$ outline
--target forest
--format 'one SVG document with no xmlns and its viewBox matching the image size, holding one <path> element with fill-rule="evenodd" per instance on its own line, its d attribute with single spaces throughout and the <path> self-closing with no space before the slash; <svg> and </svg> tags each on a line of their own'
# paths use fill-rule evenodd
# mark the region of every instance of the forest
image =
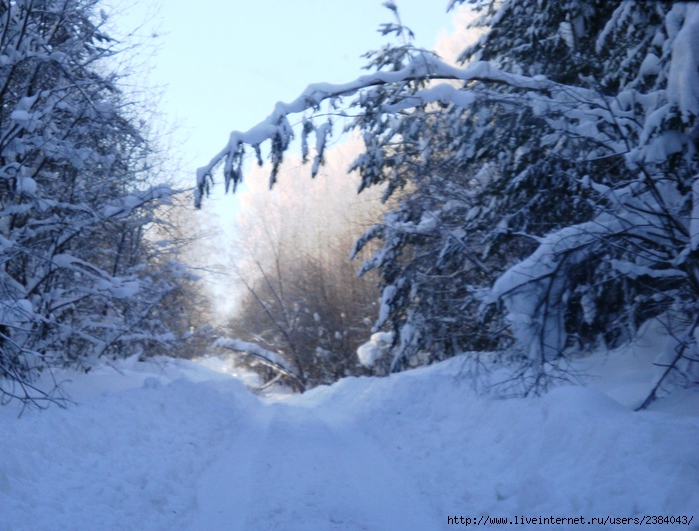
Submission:
<svg viewBox="0 0 699 531">
<path fill-rule="evenodd" d="M 349 376 L 388 374 L 466 354 L 472 371 L 484 374 L 506 366 L 510 376 L 498 384 L 505 395 L 538 395 L 560 382 L 577 380 L 571 364 L 601 349 L 609 351 L 634 341 L 650 322 L 661 322 L 669 341 L 654 363 L 662 369 L 640 408 L 674 388 L 696 385 L 699 287 L 699 192 L 697 160 L 699 99 L 699 13 L 692 3 L 574 0 L 553 3 L 518 0 L 469 2 L 482 37 L 461 53 L 456 64 L 415 46 L 394 2 L 383 3 L 392 21 L 380 26 L 387 44 L 366 54 L 366 74 L 344 84 L 315 83 L 246 132 L 233 132 L 224 148 L 198 171 L 194 194 L 169 178 L 168 153 L 150 125 L 147 102 L 123 82 L 129 74 L 116 66 L 126 48 L 102 30 L 106 17 L 95 0 L 17 0 L 0 5 L 1 112 L 0 117 L 1 224 L 0 393 L 4 402 L 16 399 L 35 405 L 64 399 L 60 385 L 47 389 L 34 386 L 35 378 L 61 367 L 88 371 L 111 359 L 163 356 L 195 358 L 219 348 L 236 352 L 240 363 L 260 374 L 266 386 L 282 381 L 299 392 Z M 210 303 L 188 258 L 198 237 L 190 203 L 204 209 L 216 175 L 222 172 L 226 190 L 236 191 L 246 171 L 267 173 L 270 193 L 257 183 L 243 213 L 229 275 L 241 288 L 235 311 L 224 324 L 214 322 Z M 346 134 L 345 165 L 327 163 L 330 137 Z M 289 170 L 285 161 L 308 162 L 307 171 Z M 320 185 L 349 171 L 343 185 Z M 251 153 L 262 169 L 248 169 Z"/>
<path fill-rule="evenodd" d="M 0 531 L 327 531 L 446 531 L 455 525 L 534 529 L 699 529 L 699 3 L 625 0 L 450 0 L 448 8 L 460 27 L 448 46 L 419 47 L 396 1 L 383 1 L 382 46 L 364 55 L 366 67 L 344 83 L 317 82 L 261 114 L 256 125 L 209 147 L 198 172 L 184 169 L 175 129 L 162 125 L 160 90 L 141 80 L 154 32 L 115 33 L 114 6 L 105 0 L 0 0 L 0 433 Z M 271 0 L 254 35 L 273 41 L 269 21 L 275 15 L 291 26 L 288 0 Z M 235 225 L 224 237 L 212 233 L 221 204 Z M 228 96 L 231 88 L 213 73 L 194 80 Z M 188 16 L 184 25 L 199 39 L 216 30 Z M 232 3 L 237 14 L 253 3 L 213 1 L 220 10 Z M 276 72 L 269 75 L 281 92 L 291 82 Z M 225 38 L 240 28 L 239 18 L 225 21 Z M 219 69 L 229 68 L 220 49 L 211 46 Z M 235 72 L 243 83 L 266 69 Z M 206 0 L 188 6 L 211 18 Z M 229 96 L 226 104 L 242 108 L 252 103 Z M 178 55 L 178 68 L 193 57 Z"/>
</svg>

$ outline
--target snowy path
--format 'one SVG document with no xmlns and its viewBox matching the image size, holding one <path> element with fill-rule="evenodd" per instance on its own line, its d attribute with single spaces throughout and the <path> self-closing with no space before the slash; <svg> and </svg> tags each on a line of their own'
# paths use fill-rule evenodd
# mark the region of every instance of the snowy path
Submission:
<svg viewBox="0 0 699 531">
<path fill-rule="evenodd" d="M 692 526 L 665 525 L 663 529 L 699 530 L 699 391 L 688 390 L 658 403 L 655 411 L 635 413 L 597 390 L 571 387 L 558 388 L 542 398 L 527 400 L 494 400 L 475 396 L 461 373 L 459 359 L 385 378 L 352 378 L 293 397 L 261 400 L 251 395 L 239 381 L 183 360 L 161 360 L 158 365 L 127 360 L 118 365 L 122 374 L 106 369 L 72 377 L 71 389 L 80 406 L 27 413 L 19 419 L 10 407 L 0 408 L 0 531 L 393 531 L 446 531 L 448 516 L 481 516 L 632 517 L 655 514 L 694 517 Z M 630 527 L 585 525 L 584 529 L 634 529 Z M 616 393 L 628 386 L 614 379 Z M 519 529 L 545 529 L 545 526 L 515 526 Z M 628 367 L 617 374 L 629 376 Z"/>
<path fill-rule="evenodd" d="M 223 455 L 204 473 L 199 482 L 200 501 L 197 515 L 190 529 L 218 531 L 269 530 L 300 531 L 328 529 L 339 530 L 381 530 L 394 529 L 422 531 L 437 528 L 442 515 L 432 513 L 417 489 L 413 478 L 401 473 L 391 458 L 366 436 L 346 425 L 331 426 L 316 416 L 312 409 L 298 409 L 280 404 L 274 404 L 261 414 L 259 419 L 235 440 Z"/>
</svg>

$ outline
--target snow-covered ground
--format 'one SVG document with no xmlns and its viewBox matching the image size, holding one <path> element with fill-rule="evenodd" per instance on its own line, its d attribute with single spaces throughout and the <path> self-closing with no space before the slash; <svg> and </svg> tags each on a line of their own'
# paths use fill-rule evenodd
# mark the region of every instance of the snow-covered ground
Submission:
<svg viewBox="0 0 699 531">
<path fill-rule="evenodd" d="M 82 375 L 71 375 L 66 387 L 79 405 L 24 413 L 19 419 L 12 405 L 0 409 L 0 531 L 105 530 L 282 530 L 408 530 L 423 531 L 449 529 L 448 517 L 522 519 L 540 517 L 585 518 L 584 529 L 634 529 L 642 526 L 587 524 L 595 517 L 693 516 L 690 525 L 664 524 L 662 529 L 699 529 L 699 391 L 685 390 L 657 403 L 649 411 L 634 413 L 624 401 L 633 400 L 648 375 L 634 368 L 645 354 L 637 349 L 608 358 L 590 369 L 599 375 L 588 388 L 561 386 L 542 398 L 501 400 L 476 396 L 462 370 L 463 358 L 385 378 L 351 378 L 297 396 L 256 397 L 233 375 L 229 364 L 210 358 L 203 363 L 162 359 L 144 363 L 131 359 Z M 579 524 L 549 525 L 536 523 L 522 528 L 577 529 Z M 488 525 L 495 529 L 513 525 Z"/>
</svg>

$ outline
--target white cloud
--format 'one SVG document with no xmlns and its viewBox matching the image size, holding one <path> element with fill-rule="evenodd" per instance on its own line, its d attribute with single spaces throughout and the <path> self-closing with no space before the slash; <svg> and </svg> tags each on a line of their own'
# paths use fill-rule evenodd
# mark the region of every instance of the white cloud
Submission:
<svg viewBox="0 0 699 531">
<path fill-rule="evenodd" d="M 463 5 L 456 10 L 452 20 L 453 28 L 451 31 L 441 30 L 437 38 L 435 46 L 435 50 L 446 62 L 455 64 L 458 57 L 467 47 L 475 43 L 483 33 L 483 29 L 467 27 L 480 15 L 473 12 L 469 5 Z"/>
</svg>

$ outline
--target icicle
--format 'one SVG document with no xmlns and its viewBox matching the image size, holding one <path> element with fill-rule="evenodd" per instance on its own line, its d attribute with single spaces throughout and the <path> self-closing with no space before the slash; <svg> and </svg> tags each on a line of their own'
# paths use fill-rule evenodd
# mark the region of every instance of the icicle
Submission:
<svg viewBox="0 0 699 531">
<path fill-rule="evenodd" d="M 312 177 L 314 177 L 318 174 L 319 167 L 324 161 L 323 157 L 327 141 L 327 137 L 332 133 L 332 121 L 327 122 L 316 129 L 316 149 L 317 153 L 314 159 L 312 170 Z"/>
</svg>

